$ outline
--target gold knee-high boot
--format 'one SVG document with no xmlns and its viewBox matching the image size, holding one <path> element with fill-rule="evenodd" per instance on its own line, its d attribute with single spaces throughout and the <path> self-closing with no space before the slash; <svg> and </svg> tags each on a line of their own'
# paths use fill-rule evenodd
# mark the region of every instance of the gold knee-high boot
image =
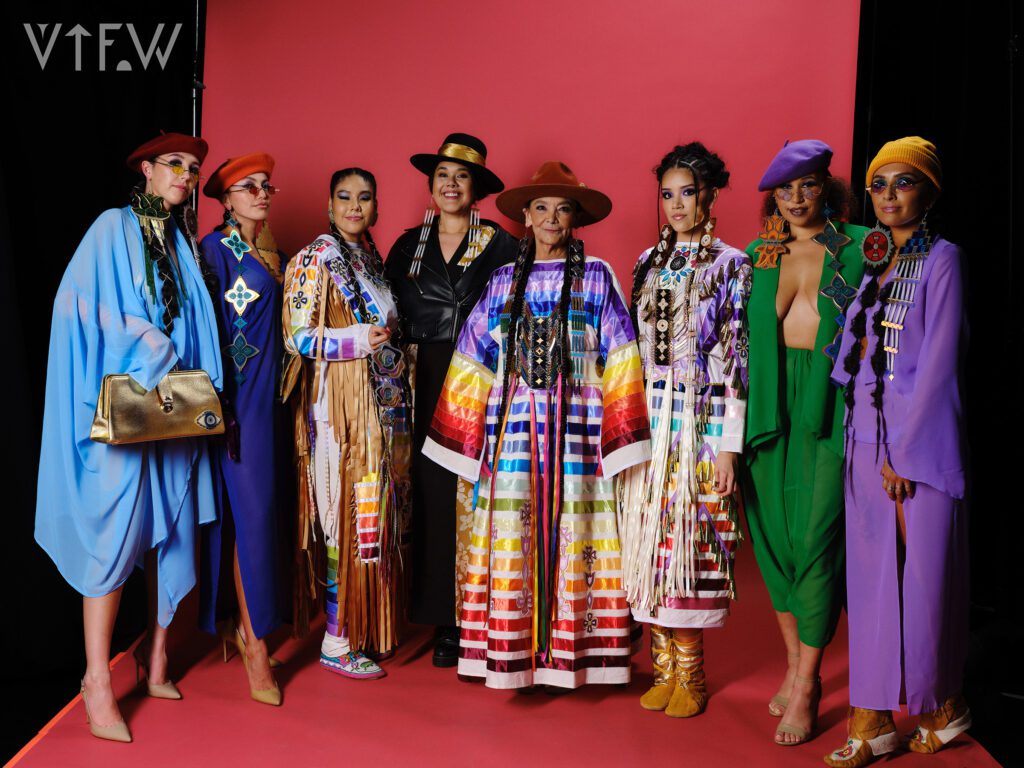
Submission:
<svg viewBox="0 0 1024 768">
<path fill-rule="evenodd" d="M 703 667 L 703 632 L 699 631 L 694 634 L 682 634 L 676 631 L 672 637 L 674 671 L 676 686 L 665 712 L 669 716 L 682 718 L 691 717 L 701 714 L 706 708 L 708 698 Z"/>
<path fill-rule="evenodd" d="M 893 751 L 900 744 L 891 712 L 887 710 L 873 710 L 850 706 L 848 720 L 848 739 L 845 746 L 824 757 L 824 762 L 833 768 L 860 768 L 867 765 L 880 756 Z"/>
<path fill-rule="evenodd" d="M 672 636 L 672 630 L 650 624 L 651 652 L 653 667 L 653 685 L 640 699 L 641 706 L 645 709 L 655 711 L 665 710 L 677 685 L 673 672 L 674 665 L 673 661 Z"/>
</svg>

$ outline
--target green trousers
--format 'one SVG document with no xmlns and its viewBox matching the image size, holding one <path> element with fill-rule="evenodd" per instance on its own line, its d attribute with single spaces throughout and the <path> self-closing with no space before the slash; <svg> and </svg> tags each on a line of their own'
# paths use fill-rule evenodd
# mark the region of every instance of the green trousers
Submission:
<svg viewBox="0 0 1024 768">
<path fill-rule="evenodd" d="M 744 485 L 745 508 L 755 555 L 775 610 L 796 616 L 800 641 L 809 646 L 823 648 L 832 638 L 843 602 L 845 582 L 844 577 L 842 457 L 829 448 L 800 419 L 802 384 L 810 373 L 814 350 L 781 348 L 780 407 L 784 433 L 753 450 L 746 458 L 748 470 Z"/>
</svg>

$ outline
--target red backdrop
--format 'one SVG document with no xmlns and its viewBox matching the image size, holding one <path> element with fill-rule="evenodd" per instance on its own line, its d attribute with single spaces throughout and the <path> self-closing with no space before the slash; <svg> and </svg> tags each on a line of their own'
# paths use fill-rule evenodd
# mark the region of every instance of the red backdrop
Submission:
<svg viewBox="0 0 1024 768">
<path fill-rule="evenodd" d="M 436 150 L 447 132 L 464 131 L 481 137 L 489 146 L 488 164 L 510 187 L 527 181 L 542 160 L 563 159 L 586 184 L 605 191 L 615 203 L 610 218 L 581 232 L 589 252 L 612 262 L 621 280 L 627 278 L 638 253 L 656 239 L 656 183 L 650 170 L 673 144 L 699 138 L 725 159 L 733 177 L 715 207 L 721 237 L 740 248 L 757 235 L 759 201 L 755 186 L 769 160 L 786 139 L 820 137 L 835 148 L 834 169 L 845 173 L 851 159 L 859 2 L 811 0 L 647 0 L 631 5 L 620 0 L 518 0 L 498 3 L 485 0 L 338 2 L 295 0 L 287 3 L 217 0 L 208 4 L 203 134 L 211 144 L 208 170 L 229 156 L 267 150 L 278 160 L 273 180 L 283 190 L 275 200 L 270 219 L 280 246 L 290 255 L 325 229 L 329 175 L 337 168 L 359 164 L 377 174 L 381 214 L 374 235 L 385 250 L 403 229 L 420 223 L 428 198 L 424 177 L 407 162 L 412 153 Z M 200 224 L 205 232 L 219 220 L 220 208 L 204 201 Z M 482 214 L 520 231 L 496 212 L 491 197 L 481 203 Z"/>
</svg>

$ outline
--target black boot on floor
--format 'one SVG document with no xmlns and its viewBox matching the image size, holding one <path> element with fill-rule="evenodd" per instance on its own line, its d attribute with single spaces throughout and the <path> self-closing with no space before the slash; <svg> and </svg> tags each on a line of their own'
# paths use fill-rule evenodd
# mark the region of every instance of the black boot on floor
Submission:
<svg viewBox="0 0 1024 768">
<path fill-rule="evenodd" d="M 435 645 L 433 652 L 432 662 L 435 667 L 448 668 L 457 666 L 459 655 L 459 627 L 437 627 Z"/>
</svg>

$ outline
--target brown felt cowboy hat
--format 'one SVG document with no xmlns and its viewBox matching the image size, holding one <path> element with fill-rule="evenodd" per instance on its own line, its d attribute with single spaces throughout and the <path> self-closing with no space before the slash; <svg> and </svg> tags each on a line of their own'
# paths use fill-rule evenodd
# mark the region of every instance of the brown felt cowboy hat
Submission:
<svg viewBox="0 0 1024 768">
<path fill-rule="evenodd" d="M 531 180 L 531 184 L 510 189 L 500 194 L 496 200 L 496 206 L 504 215 L 518 222 L 523 221 L 523 211 L 531 200 L 543 197 L 558 197 L 571 199 L 578 203 L 580 209 L 575 218 L 575 226 L 583 226 L 597 222 L 608 216 L 612 208 L 612 202 L 606 195 L 581 183 L 568 166 L 558 161 L 548 161 L 542 164 Z"/>
<path fill-rule="evenodd" d="M 471 135 L 462 133 L 453 133 L 448 135 L 436 153 L 422 153 L 411 156 L 410 161 L 417 169 L 428 176 L 432 176 L 439 163 L 446 161 L 452 161 L 467 166 L 475 181 L 474 195 L 479 200 L 489 194 L 500 192 L 504 189 L 504 185 L 497 175 L 486 167 L 487 150 L 483 141 Z"/>
</svg>

